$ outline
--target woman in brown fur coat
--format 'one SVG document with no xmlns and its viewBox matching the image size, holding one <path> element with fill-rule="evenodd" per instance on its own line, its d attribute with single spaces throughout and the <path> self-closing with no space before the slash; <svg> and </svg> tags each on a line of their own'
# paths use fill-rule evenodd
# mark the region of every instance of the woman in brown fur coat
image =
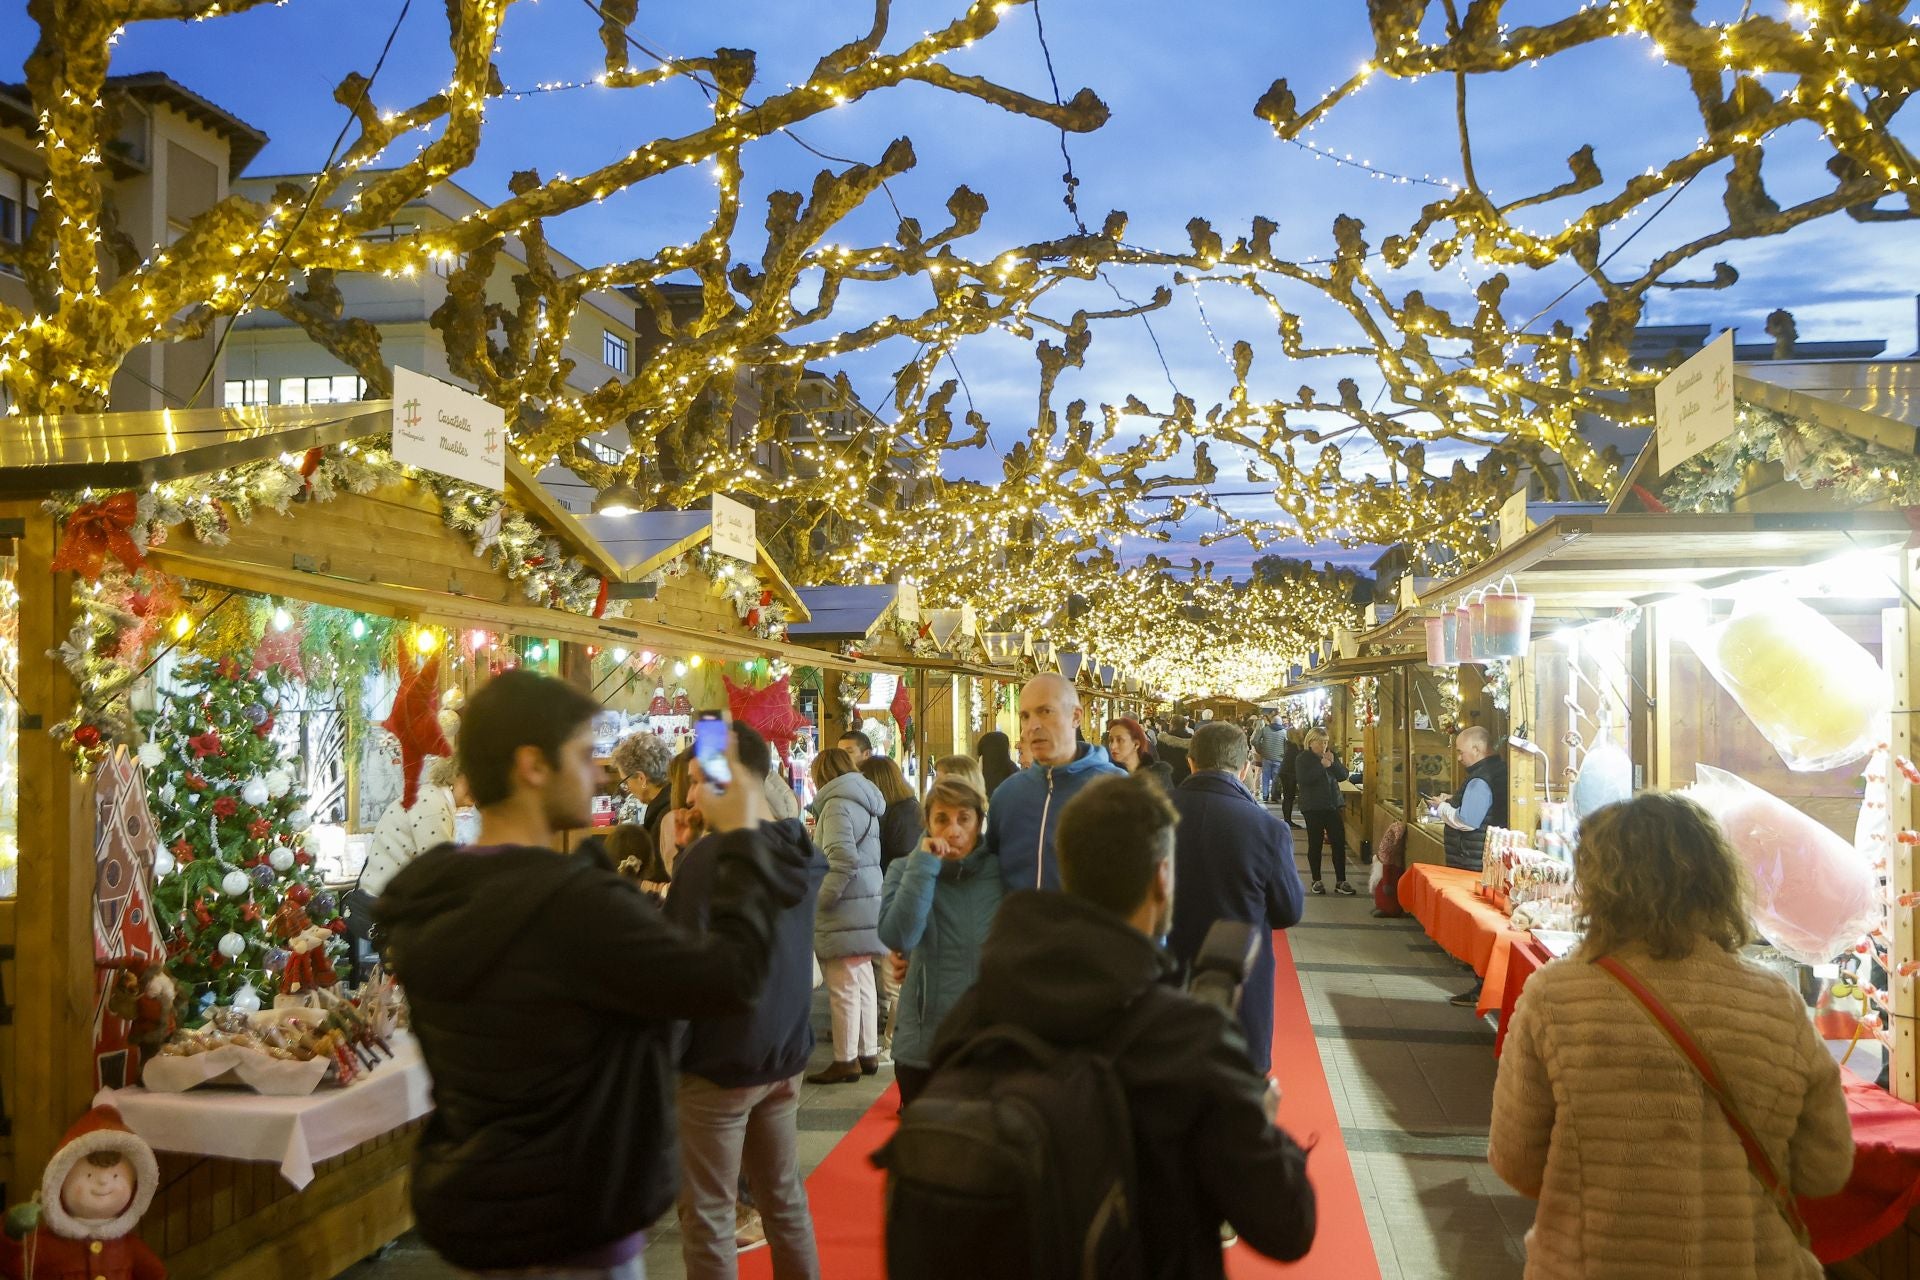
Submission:
<svg viewBox="0 0 1920 1280">
<path fill-rule="evenodd" d="M 1622 983 L 1595 961 L 1612 956 L 1672 1014 L 1726 1084 L 1732 1102 L 1782 1182 L 1796 1195 L 1821 1196 L 1840 1191 L 1851 1169 L 1853 1146 L 1837 1066 L 1813 1030 L 1801 997 L 1779 977 L 1739 957 L 1749 937 L 1741 865 L 1715 821 L 1694 803 L 1677 795 L 1649 794 L 1594 812 L 1582 825 L 1575 867 L 1587 933 L 1575 953 L 1547 965 L 1528 982 L 1511 1020 L 1497 1079 L 1489 1158 L 1497 1174 L 1540 1204 L 1528 1240 L 1527 1278 L 1820 1277 L 1823 1271 L 1753 1167 L 1727 1116 L 1696 1068 Z"/>
</svg>

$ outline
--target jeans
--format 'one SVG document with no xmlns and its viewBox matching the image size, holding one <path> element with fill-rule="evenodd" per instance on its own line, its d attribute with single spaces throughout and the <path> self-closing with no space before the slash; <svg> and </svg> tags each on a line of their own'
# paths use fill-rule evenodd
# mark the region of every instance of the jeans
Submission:
<svg viewBox="0 0 1920 1280">
<path fill-rule="evenodd" d="M 637 1257 L 626 1263 L 611 1267 L 569 1267 L 565 1268 L 537 1267 L 503 1270 L 469 1271 L 455 1271 L 454 1274 L 474 1280 L 645 1280 L 645 1271 L 642 1258 Z"/>
<path fill-rule="evenodd" d="M 764 1226 L 776 1280 L 818 1280 L 820 1273 L 809 1207 L 798 1164 L 797 1137 L 798 1077 L 758 1086 L 724 1088 L 693 1074 L 679 1076 L 677 1115 L 681 1162 L 681 1186 L 677 1204 L 687 1280 L 733 1280 L 737 1273 L 736 1194 L 743 1169 Z"/>
<path fill-rule="evenodd" d="M 1274 784 L 1281 771 L 1281 762 L 1274 760 L 1262 760 L 1260 764 L 1260 785 L 1257 799 L 1264 803 L 1274 800 Z"/>
<path fill-rule="evenodd" d="M 822 960 L 829 995 L 835 1062 L 854 1062 L 859 1057 L 878 1056 L 877 992 L 872 956 L 848 956 Z"/>
<path fill-rule="evenodd" d="M 1346 852 L 1341 809 L 1310 809 L 1302 811 L 1309 842 L 1308 855 L 1311 879 L 1319 882 L 1322 878 L 1322 852 L 1323 838 L 1331 843 L 1336 881 L 1346 882 Z"/>
</svg>

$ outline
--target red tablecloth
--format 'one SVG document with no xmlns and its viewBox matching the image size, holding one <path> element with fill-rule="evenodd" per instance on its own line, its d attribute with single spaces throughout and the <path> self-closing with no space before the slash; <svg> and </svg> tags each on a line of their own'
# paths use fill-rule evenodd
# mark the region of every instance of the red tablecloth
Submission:
<svg viewBox="0 0 1920 1280">
<path fill-rule="evenodd" d="M 1854 1167 L 1847 1186 L 1838 1195 L 1800 1203 L 1811 1233 L 1814 1252 L 1824 1264 L 1851 1257 L 1893 1233 L 1920 1202 L 1920 1107 L 1896 1099 L 1883 1090 L 1841 1068 L 1856 1149 Z M 1500 1002 L 1500 1026 L 1495 1048 L 1498 1054 L 1513 1007 L 1526 980 L 1553 957 L 1528 935 L 1510 945 Z"/>
<path fill-rule="evenodd" d="M 1411 864 L 1405 870 L 1396 887 L 1401 905 L 1419 921 L 1430 937 L 1447 952 L 1471 967 L 1484 981 L 1478 1011 L 1483 1014 L 1500 1009 L 1507 981 L 1509 954 L 1514 943 L 1527 939 L 1527 934 L 1509 929 L 1506 914 L 1478 897 L 1478 873 L 1431 864 Z"/>
</svg>

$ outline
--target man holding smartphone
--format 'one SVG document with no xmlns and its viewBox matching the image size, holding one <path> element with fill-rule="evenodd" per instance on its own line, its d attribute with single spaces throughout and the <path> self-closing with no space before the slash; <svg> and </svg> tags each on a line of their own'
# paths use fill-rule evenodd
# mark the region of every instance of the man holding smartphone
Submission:
<svg viewBox="0 0 1920 1280">
<path fill-rule="evenodd" d="M 673 1030 L 676 1021 L 742 1013 L 753 1007 L 765 980 L 779 913 L 804 897 L 806 874 L 758 833 L 765 802 L 757 787 L 705 788 L 697 803 L 717 841 L 713 896 L 703 936 L 668 924 L 633 883 L 587 858 L 558 853 L 561 832 L 586 825 L 599 772 L 591 756 L 595 700 L 570 684 L 517 669 L 494 678 L 469 700 L 458 748 L 460 763 L 481 813 L 480 838 L 470 846 L 442 845 L 421 855 L 394 878 L 376 908 L 434 1086 L 436 1109 L 414 1153 L 411 1199 L 420 1234 L 446 1261 L 482 1274 L 558 1271 L 613 1280 L 638 1280 L 645 1232 L 676 1196 Z M 729 744 L 723 753 L 737 774 L 738 758 Z"/>
</svg>

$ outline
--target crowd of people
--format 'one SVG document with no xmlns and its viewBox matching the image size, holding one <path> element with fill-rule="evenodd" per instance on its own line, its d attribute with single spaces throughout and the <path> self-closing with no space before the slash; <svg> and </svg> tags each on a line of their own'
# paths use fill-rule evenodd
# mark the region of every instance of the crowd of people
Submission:
<svg viewBox="0 0 1920 1280">
<path fill-rule="evenodd" d="M 1017 744 L 998 731 L 934 765 L 921 798 L 896 762 L 852 730 L 814 755 L 805 814 L 763 737 L 742 722 L 731 726 L 726 783 L 647 734 L 620 743 L 612 762 L 638 819 L 562 857 L 563 833 L 586 826 L 599 775 L 590 751 L 595 702 L 569 684 L 509 671 L 476 691 L 426 817 L 401 830 L 364 890 L 434 1081 L 436 1108 L 416 1152 L 412 1197 L 420 1235 L 451 1263 L 476 1274 L 639 1278 L 646 1231 L 674 1207 L 688 1277 L 734 1277 L 740 1249 L 765 1242 L 779 1280 L 818 1277 L 821 1267 L 796 1141 L 801 1086 L 856 1082 L 891 1065 L 903 1108 L 899 1134 L 877 1158 L 889 1171 L 887 1245 L 898 1275 L 1057 1274 L 1031 1260 L 1049 1239 L 1062 1257 L 1133 1256 L 1146 1276 L 1221 1276 L 1223 1239 L 1287 1260 L 1308 1252 L 1317 1222 L 1308 1152 L 1273 1122 L 1274 932 L 1297 923 L 1331 853 L 1335 894 L 1348 895 L 1342 762 L 1316 725 L 1118 718 L 1096 731 L 1068 680 L 1042 674 L 1020 691 Z M 1676 1258 L 1747 1274 L 1818 1274 L 1783 1192 L 1818 1194 L 1843 1181 L 1851 1151 L 1836 1073 L 1787 987 L 1736 956 L 1747 935 L 1738 866 L 1709 817 L 1678 797 L 1646 796 L 1600 813 L 1583 828 L 1576 870 L 1589 920 L 1582 950 L 1538 974 L 1517 1009 L 1501 1064 L 1490 1158 L 1497 1173 L 1539 1202 L 1529 1275 L 1670 1275 Z M 1639 981 L 1669 996 L 1716 1057 L 1762 1067 L 1725 1085 L 1782 1171 L 1770 1181 L 1650 1022 Z M 1457 736 L 1466 785 L 1438 803 L 1450 864 L 1477 867 L 1505 801 L 1504 779 L 1484 730 Z M 1183 990 L 1221 921 L 1244 926 L 1251 941 L 1233 1000 Z M 1018 1171 L 1062 1184 L 1043 1195 L 961 1184 L 1013 1149 Z M 826 988 L 832 1059 L 811 1075 L 813 992 Z M 479 808 L 479 830 L 457 842 L 443 814 L 456 790 Z M 1085 1108 L 1109 1096 L 1124 1110 L 1114 1123 L 1089 1121 Z M 1306 881 L 1294 862 L 1294 803 L 1308 840 Z M 1009 1097 L 1027 1109 L 1011 1131 L 1004 1122 Z M 1019 1148 L 1042 1131 L 1081 1137 Z"/>
</svg>

